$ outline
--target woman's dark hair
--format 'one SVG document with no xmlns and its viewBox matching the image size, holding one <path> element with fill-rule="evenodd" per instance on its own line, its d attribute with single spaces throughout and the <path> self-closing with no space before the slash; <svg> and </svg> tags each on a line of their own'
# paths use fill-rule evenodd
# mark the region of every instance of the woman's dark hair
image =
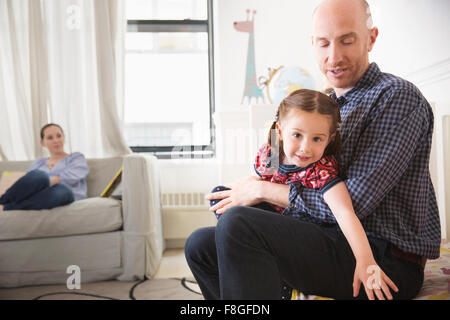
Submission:
<svg viewBox="0 0 450 320">
<path fill-rule="evenodd" d="M 295 108 L 309 112 L 317 112 L 320 114 L 331 116 L 332 122 L 330 135 L 335 134 L 334 139 L 329 143 L 324 152 L 324 156 L 333 156 L 338 157 L 338 153 L 340 149 L 341 145 L 340 126 L 341 122 L 340 111 L 337 102 L 325 94 L 317 91 L 306 89 L 301 89 L 293 92 L 282 101 L 279 106 L 277 111 L 275 120 L 270 129 L 267 142 L 275 152 L 278 150 L 279 160 L 282 161 L 285 156 L 283 149 L 283 141 L 280 140 L 276 131 L 276 124 L 285 119 L 291 110 Z M 276 145 L 271 146 L 271 141 L 275 141 Z M 276 137 L 273 136 L 274 133 Z"/>
<path fill-rule="evenodd" d="M 44 125 L 41 130 L 40 133 L 41 140 L 45 139 L 44 138 L 44 133 L 45 129 L 47 129 L 49 127 L 54 126 L 58 127 L 61 131 L 64 136 L 64 134 L 63 130 L 60 125 L 54 123 L 50 123 L 45 125 Z"/>
</svg>

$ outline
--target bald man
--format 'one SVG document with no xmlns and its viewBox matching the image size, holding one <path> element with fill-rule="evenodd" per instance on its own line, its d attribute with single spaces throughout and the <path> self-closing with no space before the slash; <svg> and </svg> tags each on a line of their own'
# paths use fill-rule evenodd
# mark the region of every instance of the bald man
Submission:
<svg viewBox="0 0 450 320">
<path fill-rule="evenodd" d="M 435 195 L 429 172 L 429 162 L 433 125 L 433 115 L 429 104 L 413 84 L 390 74 L 382 73 L 375 63 L 369 63 L 369 56 L 378 36 L 378 29 L 373 27 L 369 6 L 363 0 L 325 0 L 314 10 L 312 42 L 320 69 L 334 90 L 330 94 L 340 105 L 342 124 L 341 128 L 342 144 L 340 164 L 340 176 L 345 182 L 350 193 L 355 211 L 365 230 L 376 261 L 382 270 L 398 287 L 397 293 L 384 285 L 374 286 L 363 284 L 365 291 L 353 286 L 356 260 L 334 217 L 319 191 L 306 188 L 299 184 L 284 185 L 261 181 L 253 177 L 245 178 L 235 183 L 230 190 L 209 194 L 208 199 L 223 199 L 210 210 L 223 214 L 216 227 L 197 229 L 188 239 L 185 246 L 186 259 L 206 299 L 281 299 L 283 284 L 304 293 L 338 299 L 413 299 L 422 287 L 426 259 L 439 258 L 440 226 Z M 250 207 L 261 202 L 269 202 L 286 208 L 283 215 Z M 370 279 L 378 279 L 375 272 Z"/>
</svg>

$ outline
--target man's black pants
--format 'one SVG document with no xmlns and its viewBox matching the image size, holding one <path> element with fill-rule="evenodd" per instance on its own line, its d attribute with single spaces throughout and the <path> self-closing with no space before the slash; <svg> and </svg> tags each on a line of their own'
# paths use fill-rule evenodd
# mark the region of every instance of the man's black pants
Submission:
<svg viewBox="0 0 450 320">
<path fill-rule="evenodd" d="M 324 227 L 302 221 L 276 213 L 251 207 L 233 207 L 226 211 L 218 222 L 217 226 L 199 229 L 191 234 L 185 245 L 185 255 L 189 266 L 199 285 L 205 299 L 280 299 L 280 284 L 282 280 L 289 285 L 303 293 L 337 299 L 353 299 L 353 279 L 355 267 L 355 258 L 344 235 L 336 226 Z M 423 282 L 424 273 L 421 266 L 392 256 L 389 242 L 376 238 L 369 238 L 375 260 L 382 269 L 399 288 L 398 294 L 391 290 L 394 299 L 412 299 L 417 295 Z M 357 299 L 367 299 L 362 283 Z"/>
</svg>

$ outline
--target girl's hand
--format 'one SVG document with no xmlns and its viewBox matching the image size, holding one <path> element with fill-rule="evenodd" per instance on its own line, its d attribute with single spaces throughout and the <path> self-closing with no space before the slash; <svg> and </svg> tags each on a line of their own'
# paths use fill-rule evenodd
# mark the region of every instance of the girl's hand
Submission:
<svg viewBox="0 0 450 320">
<path fill-rule="evenodd" d="M 205 197 L 208 200 L 223 199 L 215 205 L 209 208 L 209 210 L 218 214 L 222 214 L 223 213 L 230 208 L 236 206 L 251 206 L 260 202 L 259 183 L 261 180 L 259 177 L 251 176 L 239 180 L 234 183 L 230 185 L 224 185 L 227 187 L 231 189 L 231 190 L 222 191 L 209 194 Z"/>
<path fill-rule="evenodd" d="M 353 290 L 353 296 L 355 297 L 358 295 L 361 283 L 363 283 L 365 288 L 366 293 L 369 300 L 375 300 L 374 294 L 380 300 L 385 300 L 385 297 L 390 300 L 394 299 L 393 298 L 390 292 L 389 287 L 398 293 L 398 289 L 394 283 L 381 269 L 376 263 L 374 259 L 370 259 L 365 261 L 357 261 L 354 275 Z"/>
</svg>

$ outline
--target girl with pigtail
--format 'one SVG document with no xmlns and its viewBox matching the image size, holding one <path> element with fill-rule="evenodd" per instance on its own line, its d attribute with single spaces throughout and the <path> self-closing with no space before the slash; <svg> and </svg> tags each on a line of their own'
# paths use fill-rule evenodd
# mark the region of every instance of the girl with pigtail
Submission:
<svg viewBox="0 0 450 320">
<path fill-rule="evenodd" d="M 338 163 L 341 140 L 339 129 L 341 121 L 339 107 L 335 101 L 321 92 L 304 89 L 293 92 L 280 103 L 275 120 L 270 129 L 267 142 L 263 144 L 257 153 L 254 165 L 255 172 L 261 180 L 284 184 L 292 184 L 297 188 L 311 188 L 320 190 L 350 246 L 355 258 L 355 269 L 353 283 L 353 295 L 357 297 L 362 282 L 369 299 L 374 299 L 372 288 L 382 290 L 385 294 L 389 295 L 389 287 L 396 291 L 397 287 L 392 281 L 379 267 L 374 257 L 365 232 L 353 208 L 351 198 L 345 183 L 338 175 Z M 285 209 L 275 204 L 267 203 L 260 203 L 255 207 L 284 214 Z M 292 294 L 288 284 L 281 283 L 281 299 L 290 299 Z M 220 213 L 214 212 L 217 218 L 226 213 L 226 205 Z M 213 189 L 214 192 L 230 189 L 221 186 Z M 212 207 L 221 200 L 212 200 Z M 376 278 L 370 275 L 375 272 Z"/>
</svg>

